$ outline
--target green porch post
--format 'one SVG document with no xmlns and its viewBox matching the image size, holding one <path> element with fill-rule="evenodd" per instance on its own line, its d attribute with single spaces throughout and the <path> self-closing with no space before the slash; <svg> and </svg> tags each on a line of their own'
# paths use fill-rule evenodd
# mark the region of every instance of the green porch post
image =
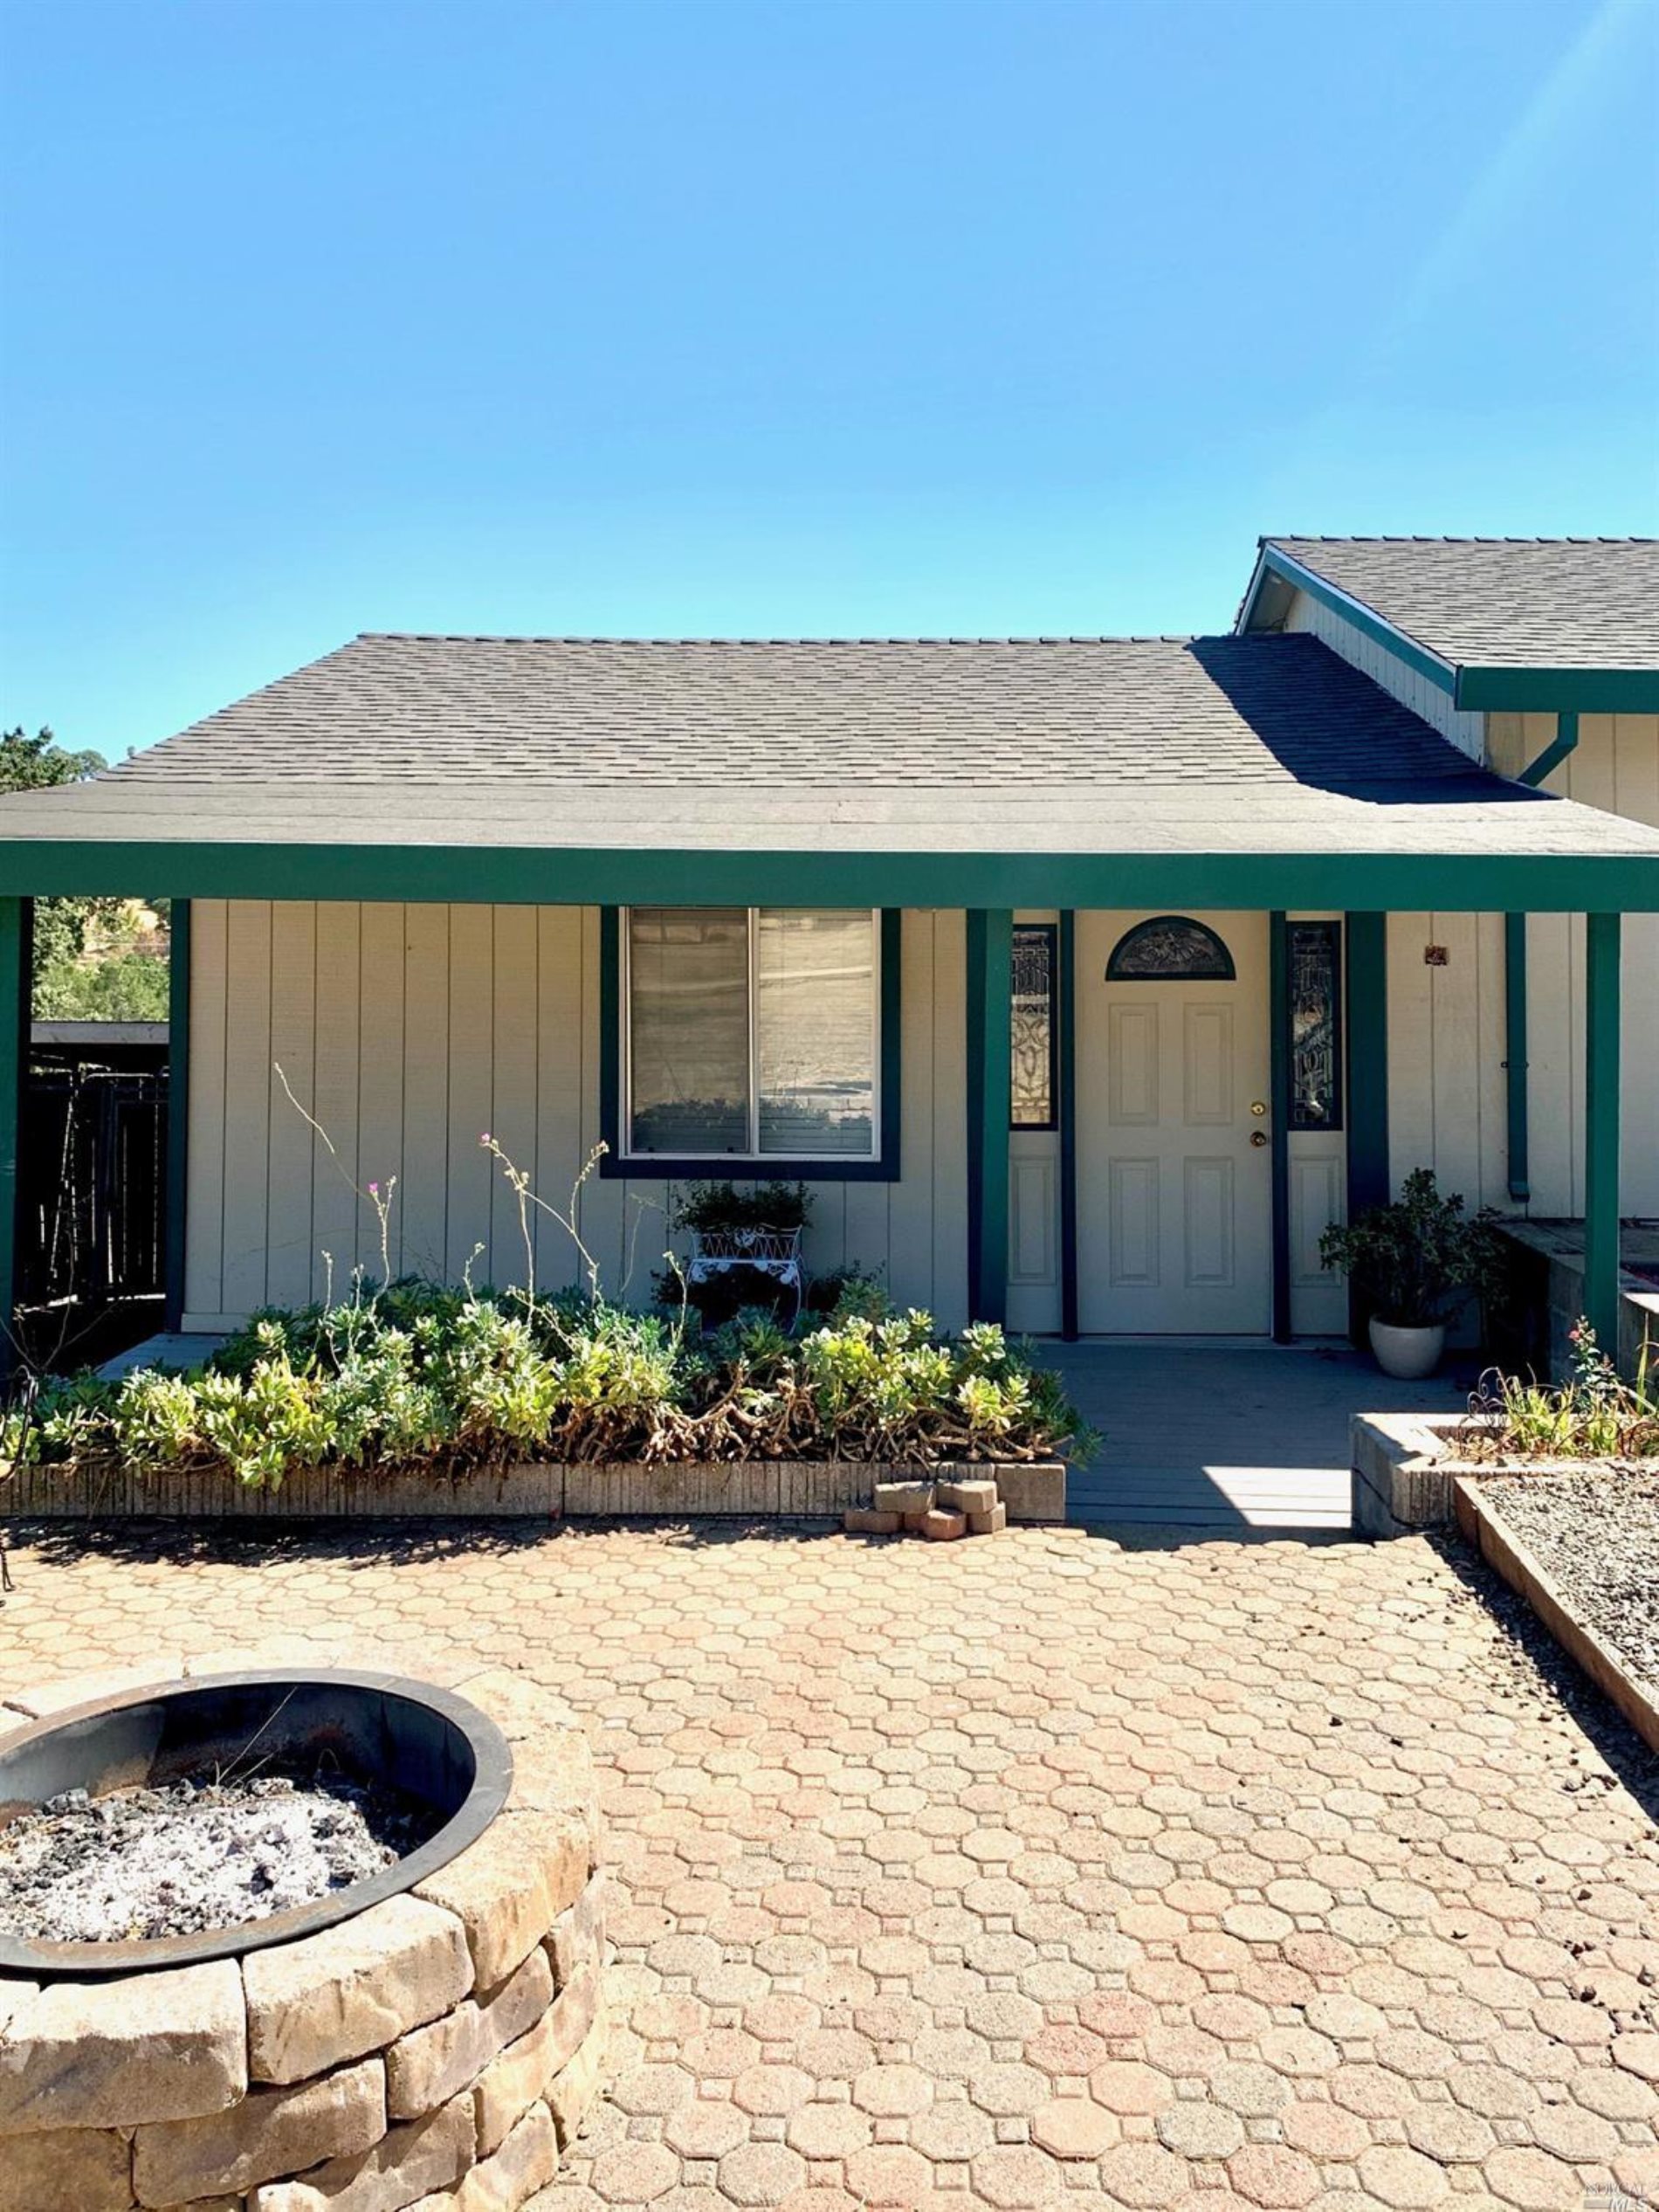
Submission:
<svg viewBox="0 0 1659 2212">
<path fill-rule="evenodd" d="M 1620 1209 L 1621 916 L 1616 913 L 1587 915 L 1586 989 L 1587 992 L 1585 1174 L 1585 1313 L 1605 1354 L 1617 1357 L 1619 1314 Z"/>
<path fill-rule="evenodd" d="M 164 1323 L 169 1331 L 181 1330 L 185 1306 L 189 1051 L 190 903 L 184 899 L 174 899 L 170 910 L 166 1238 Z"/>
<path fill-rule="evenodd" d="M 32 902 L 21 898 L 0 898 L 0 1380 L 10 1382 L 18 1365 L 14 1322 L 17 1292 L 17 1271 L 21 1194 L 18 1170 L 22 1098 L 27 1071 L 31 1009 Z"/>
<path fill-rule="evenodd" d="M 967 1093 L 968 1153 L 968 1318 L 1001 1323 L 1006 1320 L 1008 1230 L 1009 1125 L 1011 1108 L 1011 994 L 1012 913 L 1010 909 L 968 909 L 967 915 Z"/>
</svg>

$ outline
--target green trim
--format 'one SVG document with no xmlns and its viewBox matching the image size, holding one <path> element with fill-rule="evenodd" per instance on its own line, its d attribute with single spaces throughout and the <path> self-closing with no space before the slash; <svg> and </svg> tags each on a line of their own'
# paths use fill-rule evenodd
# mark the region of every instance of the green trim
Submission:
<svg viewBox="0 0 1659 2212">
<path fill-rule="evenodd" d="M 1540 788 L 1557 766 L 1577 748 L 1580 736 L 1580 715 L 1575 712 L 1558 713 L 1555 737 L 1543 753 L 1521 771 L 1517 780 L 1529 788 Z"/>
<path fill-rule="evenodd" d="M 1585 1313 L 1604 1352 L 1611 1358 L 1617 1355 L 1620 1299 L 1620 1209 L 1621 923 L 1619 915 L 1591 912 L 1587 917 L 1586 996 L 1585 1272 L 1584 1285 Z"/>
<path fill-rule="evenodd" d="M 620 908 L 608 905 L 600 913 L 600 1042 L 599 1102 L 601 1134 L 607 1148 L 598 1168 L 602 1179 L 646 1181 L 726 1179 L 745 1182 L 803 1180 L 815 1182 L 898 1182 L 901 1173 L 902 1087 L 902 913 L 896 908 L 883 908 L 880 920 L 880 1156 L 875 1160 L 723 1159 L 708 1157 L 623 1157 L 621 1144 L 621 1072 Z"/>
<path fill-rule="evenodd" d="M 1525 914 L 1511 912 L 1505 914 L 1505 1061 L 1507 1147 L 1507 1186 L 1510 1196 L 1518 1202 L 1530 1202 L 1529 1054 L 1527 1003 L 1527 935 Z M 1555 736 L 1545 750 L 1520 772 L 1518 781 L 1530 788 L 1539 788 L 1558 766 L 1576 749 L 1580 737 L 1580 717 L 1575 712 L 1558 713 Z"/>
<path fill-rule="evenodd" d="M 136 885 L 170 897 L 610 905 L 625 903 L 829 905 L 969 908 L 974 906 L 1169 908 L 1181 911 L 1360 908 L 1462 912 L 1659 912 L 1659 854 L 1537 855 L 1447 851 L 1409 854 L 1109 851 L 1004 853 L 968 851 L 858 852 L 300 845 L 0 839 L 0 895 L 129 894 Z M 1447 808 L 1448 833 L 1456 829 L 1457 808 Z"/>
<path fill-rule="evenodd" d="M 1454 705 L 1467 711 L 1547 711 L 1590 713 L 1659 713 L 1659 671 L 1595 668 L 1497 667 L 1470 665 L 1457 670 Z"/>
<path fill-rule="evenodd" d="M 1291 1068 L 1288 940 L 1286 915 L 1281 909 L 1270 913 L 1270 1070 L 1271 1196 L 1271 1327 L 1274 1341 L 1284 1344 L 1291 1340 L 1290 1200 L 1289 1196 L 1289 1139 L 1291 1101 Z"/>
<path fill-rule="evenodd" d="M 10 1380 L 19 1364 L 14 1330 L 20 1210 L 19 1149 L 24 1089 L 27 1075 L 32 992 L 32 907 L 27 899 L 0 898 L 0 1379 Z"/>
<path fill-rule="evenodd" d="M 1513 913 L 1504 915 L 1505 981 L 1504 984 L 1507 1182 L 1509 1196 L 1518 1203 L 1530 1202 L 1530 1175 L 1528 989 L 1526 916 Z"/>
<path fill-rule="evenodd" d="M 1072 909 L 1061 910 L 1059 925 L 1057 1012 L 1059 1025 L 1060 1225 L 1062 1333 L 1064 1340 L 1076 1341 L 1079 1335 L 1077 1090 L 1076 1068 L 1076 914 Z"/>
<path fill-rule="evenodd" d="M 1458 673 L 1453 665 L 1396 628 L 1362 603 L 1272 546 L 1263 548 L 1262 569 L 1316 600 L 1449 695 L 1454 693 Z M 1259 590 L 1259 579 L 1243 617 L 1247 628 Z"/>
<path fill-rule="evenodd" d="M 170 1331 L 180 1330 L 185 1308 L 189 1130 L 191 909 L 189 901 L 177 899 L 171 906 L 169 1012 L 169 1057 L 164 1326 Z"/>
<path fill-rule="evenodd" d="M 1345 915 L 1347 1092 L 1346 1217 L 1351 1220 L 1367 1208 L 1387 1202 L 1392 1190 L 1389 1155 L 1387 954 L 1387 915 L 1382 912 L 1355 911 Z M 1350 1327 L 1360 1341 L 1366 1317 L 1358 1293 L 1350 1292 Z"/>
<path fill-rule="evenodd" d="M 1002 1323 L 1006 1320 L 1008 1230 L 1012 910 L 974 908 L 967 913 L 967 1098 L 968 1150 L 968 1319 Z"/>
</svg>

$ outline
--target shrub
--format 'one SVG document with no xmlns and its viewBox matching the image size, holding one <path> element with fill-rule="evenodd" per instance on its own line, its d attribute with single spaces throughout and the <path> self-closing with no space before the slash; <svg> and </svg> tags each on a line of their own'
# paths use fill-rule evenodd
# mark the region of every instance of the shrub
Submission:
<svg viewBox="0 0 1659 2212">
<path fill-rule="evenodd" d="M 785 1231 L 806 1227 L 812 1210 L 812 1197 L 803 1182 L 764 1182 L 742 1190 L 730 1182 L 708 1181 L 691 1183 L 674 1206 L 671 1219 L 672 1228 L 705 1232 L 765 1229 Z"/>
<path fill-rule="evenodd" d="M 1322 1234 L 1319 1248 L 1323 1266 L 1348 1274 L 1373 1302 L 1380 1320 L 1396 1327 L 1425 1327 L 1449 1321 L 1471 1294 L 1489 1304 L 1502 1285 L 1504 1246 L 1490 1209 L 1468 1217 L 1462 1196 L 1439 1194 L 1435 1171 L 1419 1168 L 1407 1177 L 1399 1200 L 1365 1209 L 1348 1225 L 1332 1223 Z"/>
<path fill-rule="evenodd" d="M 636 1313 L 575 1292 L 540 1300 L 522 1291 L 457 1290 L 402 1280 L 335 1305 L 261 1313 L 194 1375 L 142 1369 L 113 1383 L 86 1378 L 46 1387 L 32 1422 L 13 1412 L 0 1445 L 6 1456 L 137 1471 L 215 1471 L 254 1487 L 276 1487 L 288 1472 L 306 1468 L 461 1474 L 528 1459 L 670 1462 L 747 1458 L 865 1458 L 923 1464 L 947 1459 L 1038 1459 L 1091 1443 L 1057 1381 L 995 1327 L 976 1324 L 954 1340 L 938 1337 L 928 1315 L 845 1312 L 796 1337 L 768 1313 L 746 1313 L 699 1339 L 685 1335 L 671 1315 Z"/>
</svg>

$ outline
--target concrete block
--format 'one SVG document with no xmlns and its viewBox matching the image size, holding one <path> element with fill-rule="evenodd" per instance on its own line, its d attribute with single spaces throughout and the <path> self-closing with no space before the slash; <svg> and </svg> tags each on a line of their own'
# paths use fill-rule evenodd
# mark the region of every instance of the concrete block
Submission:
<svg viewBox="0 0 1659 2212">
<path fill-rule="evenodd" d="M 963 1513 L 935 1509 L 921 1517 L 920 1533 L 930 1541 L 953 1540 L 965 1536 L 967 1532 L 967 1518 Z"/>
<path fill-rule="evenodd" d="M 993 1478 L 940 1482 L 936 1487 L 936 1503 L 943 1508 L 971 1514 L 988 1512 L 999 1502 L 997 1485 Z"/>
</svg>

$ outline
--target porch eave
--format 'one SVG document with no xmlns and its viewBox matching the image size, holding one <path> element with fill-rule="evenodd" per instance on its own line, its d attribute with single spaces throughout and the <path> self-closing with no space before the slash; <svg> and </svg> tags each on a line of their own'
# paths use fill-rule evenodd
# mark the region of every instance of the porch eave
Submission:
<svg viewBox="0 0 1659 2212">
<path fill-rule="evenodd" d="M 775 903 L 940 907 L 1090 906 L 1560 913 L 1659 912 L 1659 851 L 1565 851 L 1264 850 L 940 851 L 346 844 L 104 837 L 0 839 L 0 897 L 135 894 L 176 898 L 572 905 Z"/>
</svg>

